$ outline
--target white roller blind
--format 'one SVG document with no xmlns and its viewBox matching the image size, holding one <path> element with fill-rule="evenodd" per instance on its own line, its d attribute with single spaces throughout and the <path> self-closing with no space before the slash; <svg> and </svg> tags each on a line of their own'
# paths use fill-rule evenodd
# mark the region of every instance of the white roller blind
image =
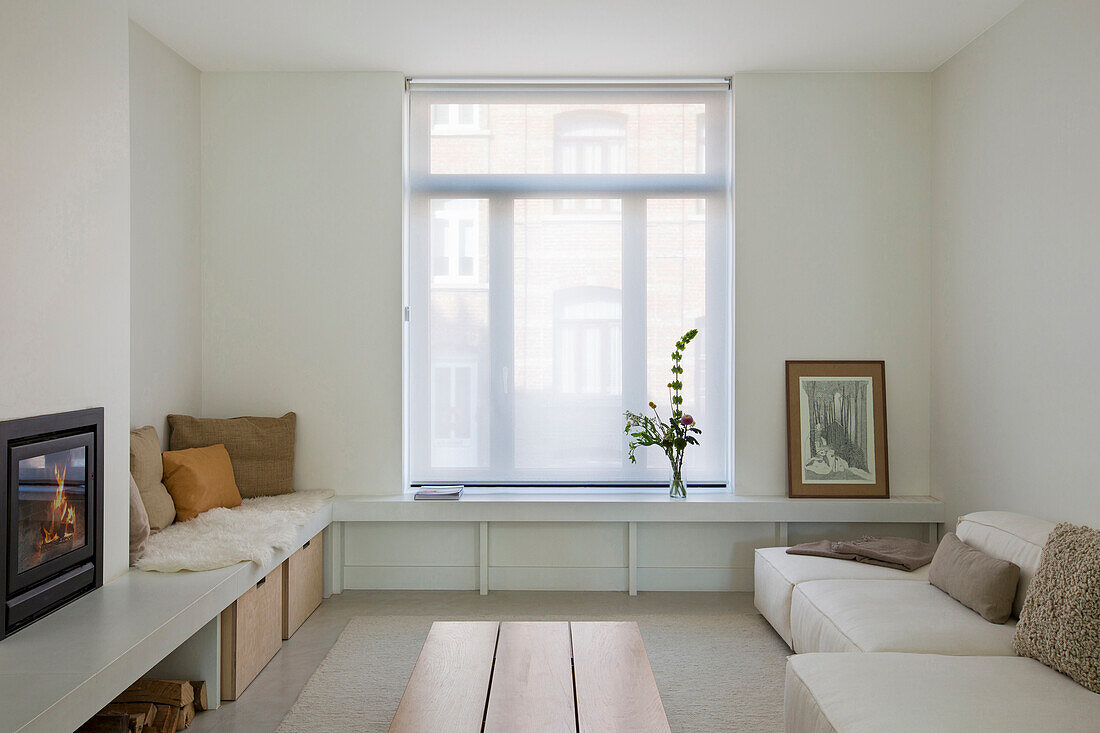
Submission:
<svg viewBox="0 0 1100 733">
<path fill-rule="evenodd" d="M 630 464 L 622 413 L 656 401 L 667 417 L 670 354 L 678 337 L 693 327 L 701 332 L 684 359 L 685 408 L 703 428 L 702 446 L 689 450 L 684 469 L 688 482 L 725 483 L 729 447 L 730 91 L 725 82 L 545 83 L 506 82 L 467 84 L 439 81 L 409 83 L 408 334 L 408 458 L 411 483 L 461 482 L 470 485 L 642 485 L 668 482 L 668 460 L 655 448 Z"/>
</svg>

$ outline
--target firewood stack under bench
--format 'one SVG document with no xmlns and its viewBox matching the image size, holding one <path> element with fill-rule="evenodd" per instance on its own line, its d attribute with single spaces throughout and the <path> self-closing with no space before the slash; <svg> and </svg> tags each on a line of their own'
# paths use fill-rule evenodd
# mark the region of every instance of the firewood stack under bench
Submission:
<svg viewBox="0 0 1100 733">
<path fill-rule="evenodd" d="M 205 681 L 165 680 L 142 677 L 78 729 L 77 733 L 172 733 L 189 727 L 196 713 L 208 709 L 207 685 Z"/>
</svg>

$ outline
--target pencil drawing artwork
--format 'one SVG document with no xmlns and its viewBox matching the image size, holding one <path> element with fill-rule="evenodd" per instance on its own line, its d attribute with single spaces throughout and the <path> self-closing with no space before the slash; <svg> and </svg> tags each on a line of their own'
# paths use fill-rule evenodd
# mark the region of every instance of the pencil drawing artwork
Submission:
<svg viewBox="0 0 1100 733">
<path fill-rule="evenodd" d="M 872 377 L 834 377 L 828 378 L 800 377 L 800 410 L 802 438 L 802 479 L 804 483 L 876 483 L 874 438 L 875 434 Z"/>
</svg>

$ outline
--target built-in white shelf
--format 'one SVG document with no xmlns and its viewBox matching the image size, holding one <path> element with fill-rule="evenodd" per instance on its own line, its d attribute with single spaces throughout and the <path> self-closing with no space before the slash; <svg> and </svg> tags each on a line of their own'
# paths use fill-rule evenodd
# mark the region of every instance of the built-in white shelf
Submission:
<svg viewBox="0 0 1100 733">
<path fill-rule="evenodd" d="M 885 499 L 793 499 L 776 496 L 745 496 L 722 492 L 692 492 L 685 500 L 673 500 L 660 493 L 517 493 L 468 493 L 457 500 L 413 500 L 411 494 L 380 496 L 339 496 L 335 499 L 333 522 L 451 521 L 474 522 L 769 522 L 777 523 L 812 522 L 943 523 L 945 515 L 944 502 L 928 496 L 902 496 Z"/>
<path fill-rule="evenodd" d="M 380 496 L 337 496 L 333 507 L 334 573 L 331 583 L 335 593 L 343 590 L 343 533 L 345 524 L 361 522 L 477 522 L 479 543 L 478 583 L 482 594 L 489 593 L 489 536 L 493 523 L 524 522 L 621 522 L 627 526 L 627 589 L 631 596 L 638 592 L 638 523 L 769 523 L 774 525 L 774 546 L 786 546 L 789 523 L 905 523 L 926 525 L 928 541 L 937 541 L 939 525 L 945 521 L 944 502 L 928 496 L 902 496 L 886 499 L 791 499 L 786 497 L 734 495 L 726 491 L 696 491 L 683 500 L 673 500 L 663 493 L 591 492 L 564 491 L 559 493 L 471 492 L 456 500 L 414 500 L 411 494 Z"/>
<path fill-rule="evenodd" d="M 73 731 L 136 680 L 216 619 L 220 613 L 289 555 L 291 550 L 279 553 L 268 568 L 247 562 L 216 570 L 201 572 L 161 573 L 132 570 L 0 642 L 0 732 Z M 332 520 L 331 504 L 316 512 L 298 532 L 302 544 L 329 526 Z M 209 679 L 211 703 L 216 702 L 219 686 Z"/>
</svg>

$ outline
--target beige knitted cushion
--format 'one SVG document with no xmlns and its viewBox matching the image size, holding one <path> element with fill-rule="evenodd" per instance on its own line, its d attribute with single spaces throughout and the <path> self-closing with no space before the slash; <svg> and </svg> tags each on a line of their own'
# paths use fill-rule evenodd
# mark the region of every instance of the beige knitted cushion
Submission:
<svg viewBox="0 0 1100 733">
<path fill-rule="evenodd" d="M 170 435 L 170 447 L 172 451 L 223 444 L 230 457 L 238 490 L 242 498 L 292 493 L 296 418 L 296 413 L 290 412 L 279 418 L 261 417 L 240 417 L 228 419 L 197 418 L 183 415 L 169 415 Z"/>
<path fill-rule="evenodd" d="M 1039 567 L 1028 591 L 1015 633 L 1014 646 L 1018 655 L 1031 657 L 1068 676 L 1091 691 L 1100 693 L 1100 531 L 1061 522 L 1051 531 L 1043 551 Z"/>
<path fill-rule="evenodd" d="M 150 533 L 150 528 L 147 511 L 132 473 L 130 479 L 129 524 L 129 565 L 134 566 L 144 553 L 147 539 Z"/>
<path fill-rule="evenodd" d="M 161 457 L 161 445 L 156 430 L 152 425 L 130 431 L 130 471 L 137 485 L 146 510 L 151 532 L 156 532 L 173 523 L 176 515 L 175 505 L 163 482 L 163 465 Z"/>
</svg>

